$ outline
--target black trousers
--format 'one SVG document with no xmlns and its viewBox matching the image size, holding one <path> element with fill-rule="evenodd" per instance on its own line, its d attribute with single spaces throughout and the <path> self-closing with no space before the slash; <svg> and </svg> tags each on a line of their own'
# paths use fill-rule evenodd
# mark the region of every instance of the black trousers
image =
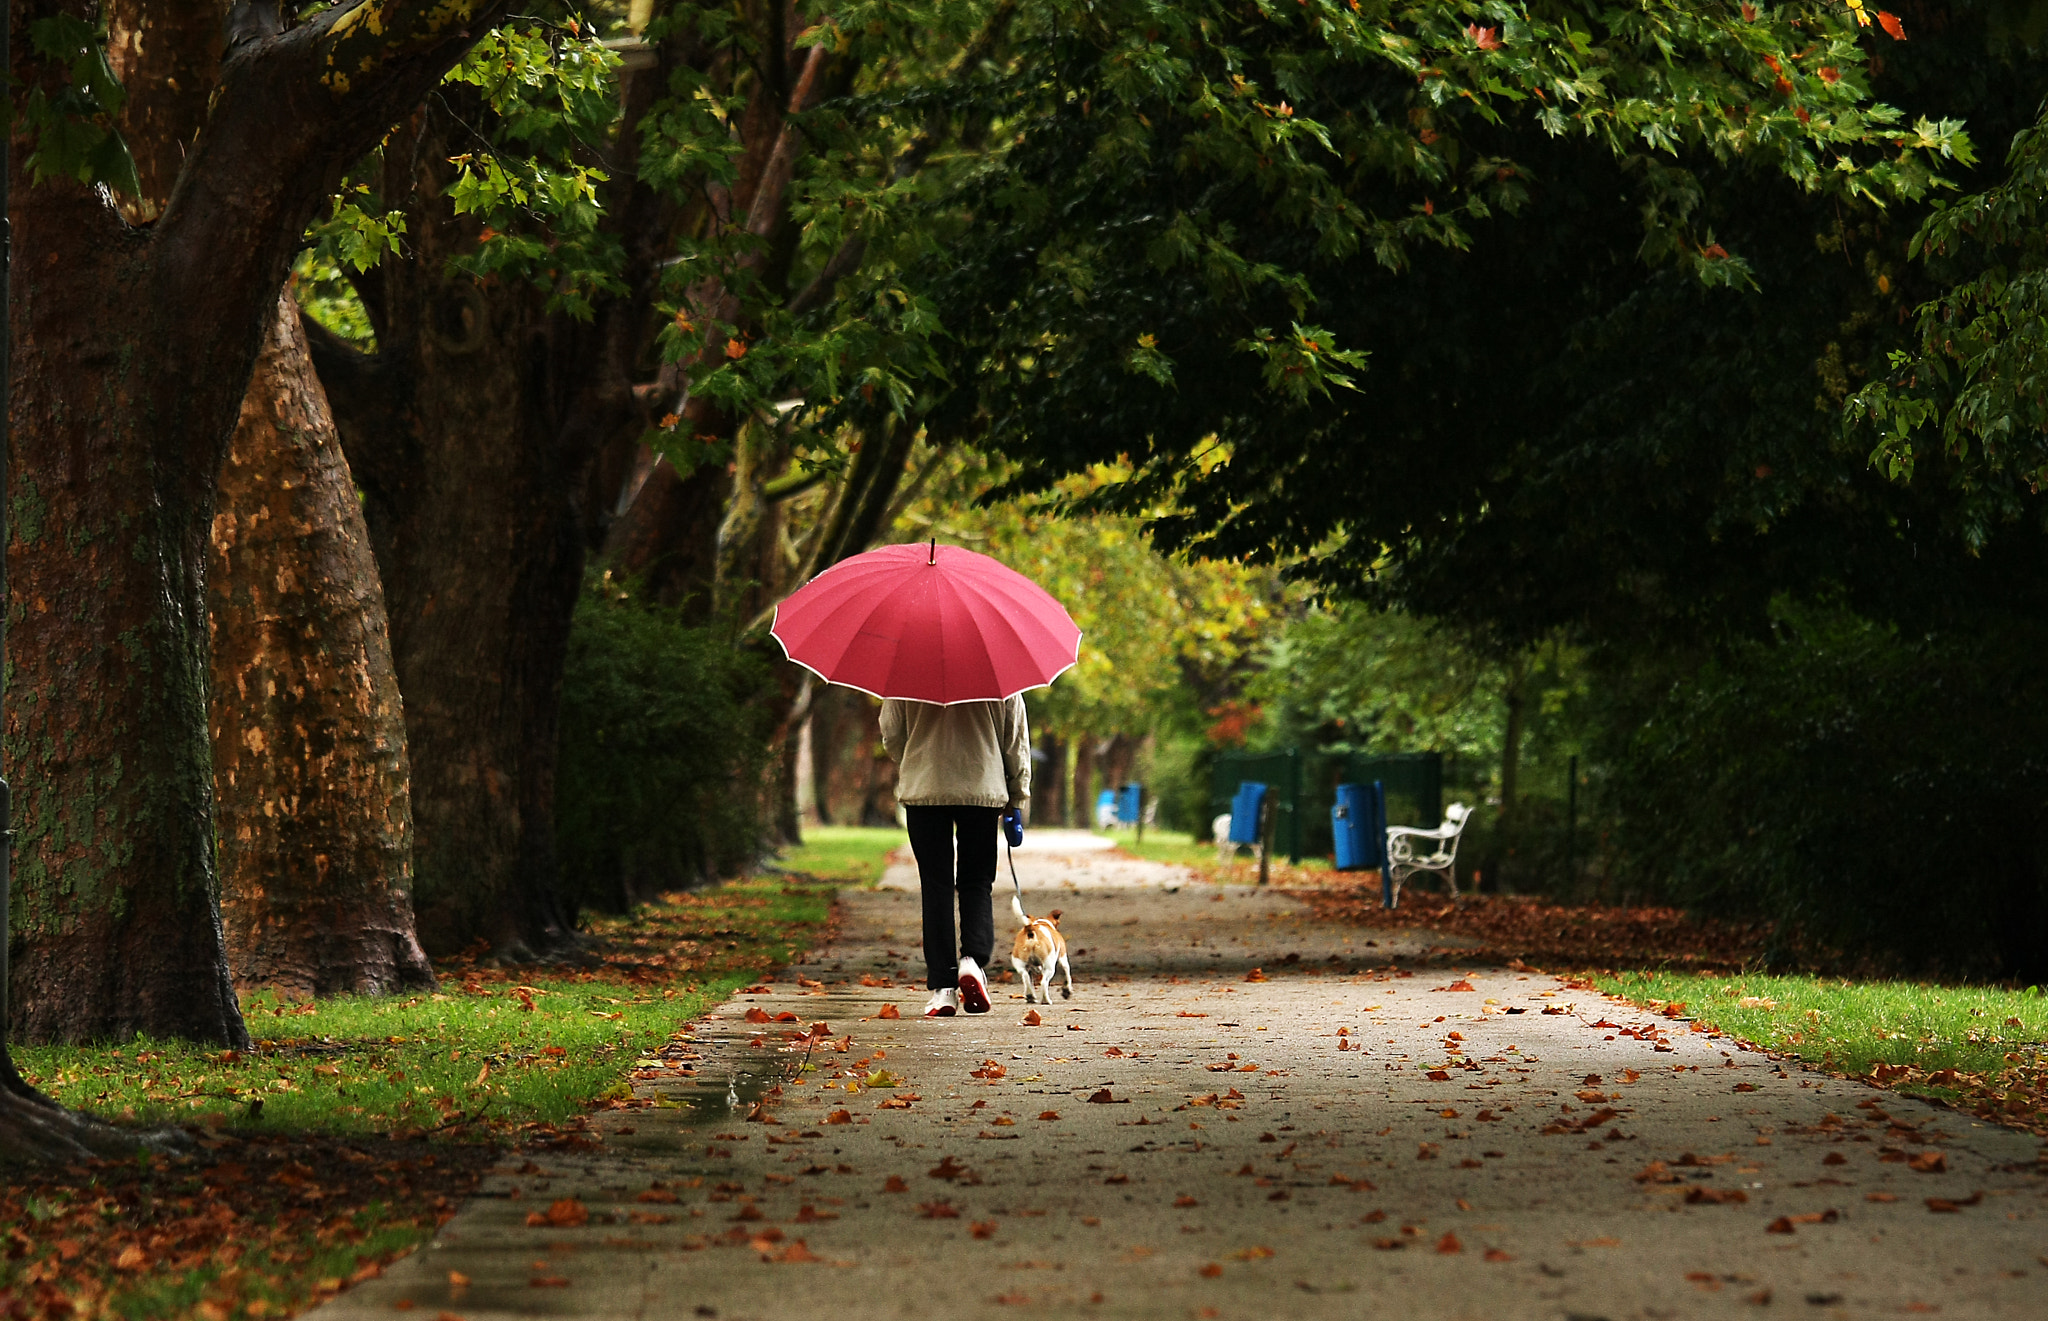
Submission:
<svg viewBox="0 0 2048 1321">
<path fill-rule="evenodd" d="M 923 940 L 928 990 L 957 987 L 959 959 L 963 953 L 986 969 L 994 952 L 994 928 L 991 893 L 997 870 L 999 808 L 957 805 L 905 806 L 909 839 L 919 870 L 922 900 Z M 959 942 L 956 948 L 954 918 L 956 895 L 959 918 Z"/>
</svg>

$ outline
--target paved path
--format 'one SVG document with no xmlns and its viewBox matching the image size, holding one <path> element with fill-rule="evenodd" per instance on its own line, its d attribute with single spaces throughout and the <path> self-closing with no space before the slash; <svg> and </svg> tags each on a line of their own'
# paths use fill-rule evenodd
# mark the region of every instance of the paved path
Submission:
<svg viewBox="0 0 2048 1321">
<path fill-rule="evenodd" d="M 846 894 L 840 940 L 773 984 L 679 1033 L 637 1090 L 679 1107 L 606 1114 L 602 1146 L 504 1167 L 428 1249 L 320 1309 L 322 1321 L 388 1315 L 401 1301 L 475 1321 L 498 1317 L 943 1318 L 1009 1314 L 1185 1319 L 1270 1317 L 1553 1318 L 1559 1321 L 1752 1315 L 1760 1304 L 1818 1317 L 2048 1315 L 2048 1187 L 2033 1139 L 1922 1104 L 1793 1069 L 1542 975 L 1458 967 L 1426 937 L 1318 925 L 1286 894 L 1212 885 L 1042 836 L 1017 860 L 1034 912 L 1059 897 L 1077 968 L 1077 993 L 1027 1027 L 1020 987 L 1001 985 L 989 1016 L 922 1021 L 916 895 L 894 887 Z M 528 1216 L 575 1197 L 589 1224 L 529 1227 Z M 833 1035 L 809 1046 L 816 1071 L 794 1080 L 805 1047 L 791 1040 L 822 1021 Z M 898 1086 L 859 1084 L 884 1069 Z M 795 1021 L 749 1023 L 753 1010 Z"/>
</svg>

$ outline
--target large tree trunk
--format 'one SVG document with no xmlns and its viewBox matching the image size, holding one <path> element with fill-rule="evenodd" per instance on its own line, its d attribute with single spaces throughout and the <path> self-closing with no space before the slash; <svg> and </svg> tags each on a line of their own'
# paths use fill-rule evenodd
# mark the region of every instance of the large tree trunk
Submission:
<svg viewBox="0 0 2048 1321">
<path fill-rule="evenodd" d="M 354 486 L 307 350 L 294 297 L 281 295 L 220 474 L 209 591 L 212 644 L 212 739 L 224 922 L 230 967 L 238 989 L 273 988 L 297 999 L 346 992 L 373 994 L 434 985 L 432 971 L 415 935 L 411 894 L 411 820 L 403 711 L 386 628 L 383 595 Z"/>
<path fill-rule="evenodd" d="M 370 274 L 377 338 L 375 355 L 362 354 L 316 326 L 308 331 L 354 472 L 364 489 L 369 530 L 382 578 L 411 754 L 416 914 L 421 940 L 431 953 L 453 953 L 482 940 L 509 962 L 548 955 L 574 945 L 572 918 L 559 898 L 554 815 L 560 694 L 572 616 L 589 549 L 604 535 L 616 486 L 612 451 L 627 453 L 642 424 L 628 374 L 644 338 L 661 229 L 635 215 L 638 287 L 632 296 L 605 300 L 592 324 L 545 311 L 545 293 L 516 280 L 483 285 L 448 270 L 449 260 L 474 246 L 476 224 L 457 216 L 444 192 L 465 128 L 446 107 L 424 109 L 386 145 L 385 197 L 408 204 L 408 252 Z"/>
<path fill-rule="evenodd" d="M 206 691 L 205 574 L 216 475 L 265 325 L 302 230 L 345 167 L 465 49 L 488 7 L 371 0 L 354 11 L 331 10 L 280 36 L 251 35 L 228 64 L 163 214 L 146 233 L 130 229 L 104 193 L 59 179 L 35 186 L 17 169 L 12 184 L 17 281 L 10 316 L 14 339 L 9 564 L 13 628 L 5 743 L 18 791 L 19 847 L 10 1005 L 13 1031 L 30 1039 L 75 1040 L 147 1033 L 247 1044 L 227 972 L 217 902 Z M 14 77 L 39 87 L 57 68 L 16 43 Z M 12 13 L 17 33 L 59 7 L 17 3 Z M 24 1125 L 0 1117 L 0 1147 L 33 1141 Z"/>
</svg>

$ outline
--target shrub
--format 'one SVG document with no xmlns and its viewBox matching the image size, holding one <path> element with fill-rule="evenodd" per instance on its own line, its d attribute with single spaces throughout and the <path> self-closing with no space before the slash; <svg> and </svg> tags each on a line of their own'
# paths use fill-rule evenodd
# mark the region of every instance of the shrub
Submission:
<svg viewBox="0 0 2048 1321">
<path fill-rule="evenodd" d="M 769 815 L 772 721 L 770 672 L 764 659 L 737 649 L 727 629 L 689 626 L 675 610 L 642 601 L 599 578 L 577 604 L 564 679 L 557 795 L 558 846 L 566 899 L 579 906 L 618 912 L 658 892 L 738 874 L 758 858 Z"/>
<path fill-rule="evenodd" d="M 2036 979 L 2048 974 L 2048 911 L 2040 823 L 2048 732 L 2048 676 L 2037 662 L 2045 639 L 2018 624 L 1961 640 L 1949 634 L 1912 638 L 1838 610 L 1780 606 L 1774 638 L 1744 643 L 1690 670 L 1640 670 L 1619 686 L 1625 700 L 1609 727 L 1609 802 L 1618 814 L 1616 867 L 1637 884 L 1718 916 L 1757 916 L 1775 920 L 1785 944 L 1830 948 L 1840 962 Z"/>
</svg>

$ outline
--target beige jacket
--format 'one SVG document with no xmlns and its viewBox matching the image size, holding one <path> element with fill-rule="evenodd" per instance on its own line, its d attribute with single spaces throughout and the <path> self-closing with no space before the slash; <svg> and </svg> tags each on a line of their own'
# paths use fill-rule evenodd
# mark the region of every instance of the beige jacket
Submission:
<svg viewBox="0 0 2048 1321">
<path fill-rule="evenodd" d="M 1030 798 L 1030 738 L 1024 698 L 1015 695 L 1006 701 L 965 702 L 947 706 L 897 699 L 884 699 L 879 718 L 885 751 L 899 764 L 897 799 L 905 806 L 960 805 L 995 807 L 1019 807 Z"/>
</svg>

